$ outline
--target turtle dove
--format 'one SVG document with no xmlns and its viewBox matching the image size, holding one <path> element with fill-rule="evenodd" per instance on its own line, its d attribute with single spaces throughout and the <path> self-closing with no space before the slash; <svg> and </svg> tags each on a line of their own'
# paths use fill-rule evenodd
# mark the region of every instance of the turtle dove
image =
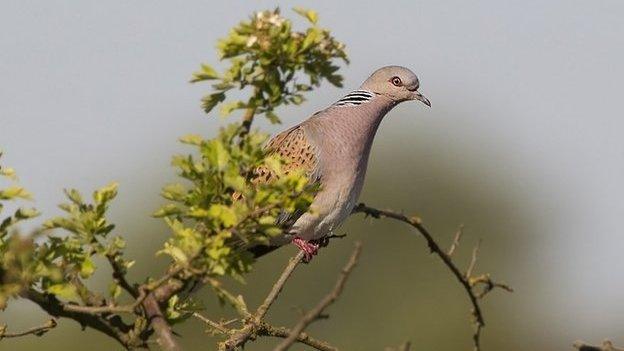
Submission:
<svg viewBox="0 0 624 351">
<path fill-rule="evenodd" d="M 398 66 L 387 66 L 377 70 L 356 90 L 348 94 L 327 108 L 316 113 L 301 123 L 275 136 L 267 145 L 269 153 L 277 153 L 285 160 L 287 169 L 300 168 L 305 171 L 310 181 L 320 183 L 320 188 L 311 205 L 310 211 L 300 214 L 293 214 L 281 220 L 291 224 L 284 234 L 272 239 L 269 246 L 257 246 L 249 249 L 257 257 L 291 242 L 306 252 L 305 260 L 309 261 L 319 248 L 319 242 L 330 234 L 349 216 L 356 204 L 363 185 L 370 152 L 374 137 L 382 119 L 394 107 L 403 101 L 418 100 L 431 107 L 429 100 L 418 92 L 419 80 L 413 72 L 406 68 Z M 258 170 L 257 181 L 267 181 L 272 176 L 265 170 Z"/>
</svg>

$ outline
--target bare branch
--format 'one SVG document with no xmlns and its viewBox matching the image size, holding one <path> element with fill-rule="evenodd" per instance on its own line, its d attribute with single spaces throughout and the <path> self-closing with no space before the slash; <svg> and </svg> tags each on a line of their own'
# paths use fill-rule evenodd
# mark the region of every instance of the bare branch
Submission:
<svg viewBox="0 0 624 351">
<path fill-rule="evenodd" d="M 429 231 L 424 227 L 419 217 L 408 217 L 402 214 L 388 210 L 380 210 L 375 208 L 369 207 L 361 203 L 354 208 L 353 213 L 363 213 L 368 216 L 379 218 L 384 217 L 397 220 L 408 224 L 416 229 L 426 241 L 431 253 L 435 253 L 451 271 L 456 278 L 464 288 L 469 298 L 472 305 L 472 315 L 474 318 L 475 330 L 473 334 L 473 344 L 476 351 L 480 351 L 480 337 L 482 329 L 485 325 L 483 314 L 478 300 L 497 286 L 507 291 L 512 291 L 512 289 L 506 285 L 493 282 L 488 275 L 479 276 L 478 279 L 471 277 L 477 259 L 478 251 L 478 245 L 473 252 L 473 257 L 466 274 L 463 274 L 453 261 L 451 255 L 456 248 L 455 242 L 458 242 L 461 234 L 456 234 L 454 242 L 448 253 L 443 251 L 440 246 L 433 238 Z M 486 291 L 478 294 L 473 289 L 477 283 L 486 284 Z"/>
<path fill-rule="evenodd" d="M 150 292 L 142 303 L 149 321 L 154 329 L 157 337 L 157 342 L 162 349 L 168 351 L 178 351 L 183 350 L 175 339 L 171 328 L 163 314 L 156 298 Z"/>
<path fill-rule="evenodd" d="M 41 336 L 58 325 L 57 320 L 52 318 L 46 322 L 42 325 L 31 328 L 24 331 L 12 333 L 7 332 L 7 326 L 5 325 L 0 326 L 0 340 L 7 338 L 12 338 L 24 336 L 28 335 L 32 335 Z"/>
<path fill-rule="evenodd" d="M 447 253 L 448 256 L 452 256 L 455 250 L 459 245 L 461 238 L 461 237 L 463 233 L 463 230 L 464 224 L 460 225 L 454 237 L 454 239 Z"/>
<path fill-rule="evenodd" d="M 582 351 L 624 351 L 624 348 L 620 348 L 613 346 L 612 342 L 608 340 L 604 340 L 602 344 L 603 345 L 589 345 L 582 341 L 576 341 L 573 345 L 577 350 Z"/>
<path fill-rule="evenodd" d="M 142 340 L 137 340 L 127 334 L 133 328 L 124 323 L 118 316 L 99 316 L 73 311 L 67 310 L 64 303 L 60 301 L 53 295 L 43 293 L 30 289 L 21 294 L 21 296 L 35 303 L 53 317 L 62 317 L 75 320 L 83 326 L 87 326 L 99 331 L 113 338 L 125 347 L 128 348 L 135 346 L 140 347 L 145 345 Z"/>
<path fill-rule="evenodd" d="M 338 351 L 338 348 L 335 347 L 327 343 L 327 342 L 316 339 L 308 335 L 307 333 L 301 332 L 296 337 L 296 342 L 302 343 L 309 346 L 321 351 Z M 256 333 L 260 336 L 267 336 L 283 338 L 289 338 L 293 331 L 287 328 L 279 327 L 274 327 L 266 323 L 262 322 L 259 326 Z"/>
<path fill-rule="evenodd" d="M 231 331 L 223 324 L 225 323 L 218 323 L 213 321 L 197 312 L 192 312 L 192 316 L 200 320 L 206 324 L 213 329 L 223 334 L 227 334 Z"/>
<path fill-rule="evenodd" d="M 241 131 L 239 136 L 242 138 L 243 137 L 248 134 L 251 129 L 251 125 L 252 125 L 256 109 L 255 107 L 250 107 L 245 110 L 245 112 L 241 125 Z M 259 94 L 257 87 L 254 92 L 254 96 L 255 95 Z"/>
<path fill-rule="evenodd" d="M 297 255 L 289 261 L 289 263 L 276 283 L 275 283 L 270 292 L 263 302 L 258 308 L 254 316 L 257 321 L 261 320 L 266 314 L 268 310 L 277 298 L 279 294 L 282 290 L 285 284 L 288 279 L 292 274 L 297 265 L 301 262 L 305 255 L 304 251 L 299 251 Z"/>
<path fill-rule="evenodd" d="M 290 259 L 289 262 L 280 276 L 278 280 L 274 285 L 262 304 L 261 304 L 253 315 L 249 317 L 243 328 L 230 336 L 227 340 L 220 344 L 219 349 L 226 350 L 233 350 L 238 347 L 244 345 L 252 336 L 255 330 L 283 288 L 286 282 L 298 265 L 303 259 L 305 255 L 304 251 L 299 251 L 296 256 Z"/>
<path fill-rule="evenodd" d="M 285 351 L 296 341 L 298 337 L 309 325 L 320 317 L 325 309 L 335 301 L 340 295 L 351 272 L 357 263 L 361 250 L 362 244 L 357 242 L 354 250 L 348 262 L 341 272 L 341 274 L 336 283 L 332 291 L 327 295 L 311 310 L 302 317 L 292 330 L 290 335 L 273 350 L 275 351 Z"/>
<path fill-rule="evenodd" d="M 473 249 L 470 263 L 469 264 L 465 274 L 465 278 L 469 279 L 472 275 L 478 258 L 479 248 L 480 250 L 481 238 L 477 243 Z"/>
<path fill-rule="evenodd" d="M 135 298 L 139 295 L 139 293 L 136 287 L 130 284 L 127 280 L 125 276 L 125 270 L 120 264 L 117 260 L 119 254 L 117 253 L 115 254 L 107 254 L 106 257 L 113 271 L 112 275 L 114 280 L 125 290 L 132 296 Z"/>
</svg>

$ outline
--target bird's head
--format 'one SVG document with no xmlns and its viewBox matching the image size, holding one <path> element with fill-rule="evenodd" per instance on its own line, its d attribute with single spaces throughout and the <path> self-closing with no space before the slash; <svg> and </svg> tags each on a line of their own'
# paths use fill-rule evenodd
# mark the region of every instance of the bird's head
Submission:
<svg viewBox="0 0 624 351">
<path fill-rule="evenodd" d="M 428 106 L 432 106 L 429 100 L 418 91 L 419 85 L 418 77 L 410 70 L 404 67 L 398 66 L 386 66 L 377 70 L 362 84 L 361 89 L 367 90 L 377 94 L 385 96 L 397 103 L 409 100 L 417 100 L 422 102 Z"/>
</svg>

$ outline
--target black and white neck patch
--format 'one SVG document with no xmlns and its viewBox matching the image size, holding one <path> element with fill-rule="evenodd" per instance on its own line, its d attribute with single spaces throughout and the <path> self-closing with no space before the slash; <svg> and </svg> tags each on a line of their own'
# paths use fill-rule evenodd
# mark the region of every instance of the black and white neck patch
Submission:
<svg viewBox="0 0 624 351">
<path fill-rule="evenodd" d="M 337 106 L 355 106 L 363 104 L 368 102 L 374 97 L 374 93 L 366 90 L 355 90 L 342 98 L 332 105 Z"/>
</svg>

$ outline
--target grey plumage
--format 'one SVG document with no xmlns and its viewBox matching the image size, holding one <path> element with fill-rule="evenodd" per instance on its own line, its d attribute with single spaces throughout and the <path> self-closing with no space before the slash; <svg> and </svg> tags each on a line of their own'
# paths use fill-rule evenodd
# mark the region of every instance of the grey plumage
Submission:
<svg viewBox="0 0 624 351">
<path fill-rule="evenodd" d="M 323 238 L 333 232 L 349 215 L 356 204 L 363 185 L 369 156 L 375 134 L 384 116 L 401 101 L 418 100 L 430 106 L 429 101 L 418 92 L 419 84 L 418 77 L 408 69 L 398 66 L 388 66 L 375 71 L 358 89 L 348 94 L 327 108 L 318 112 L 303 122 L 274 137 L 267 146 L 271 151 L 279 154 L 290 162 L 290 168 L 304 168 L 311 180 L 320 182 L 321 187 L 311 206 L 311 211 L 301 214 L 294 218 L 290 218 L 292 224 L 287 233 L 272 240 L 271 245 L 280 246 L 297 239 L 295 243 L 304 250 L 310 250 L 310 255 L 315 252 L 315 245 L 307 246 L 306 242 Z M 261 253 L 267 250 L 255 249 L 256 253 Z"/>
</svg>

